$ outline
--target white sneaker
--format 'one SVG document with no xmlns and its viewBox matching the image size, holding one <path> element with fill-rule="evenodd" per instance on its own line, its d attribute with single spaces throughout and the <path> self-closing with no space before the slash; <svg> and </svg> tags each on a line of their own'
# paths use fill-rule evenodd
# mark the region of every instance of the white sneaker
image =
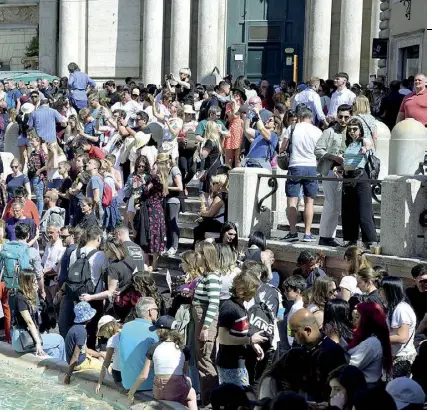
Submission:
<svg viewBox="0 0 432 412">
<path fill-rule="evenodd" d="M 177 249 L 176 249 L 172 247 L 167 251 L 166 255 L 169 256 L 175 256 L 177 252 Z"/>
</svg>

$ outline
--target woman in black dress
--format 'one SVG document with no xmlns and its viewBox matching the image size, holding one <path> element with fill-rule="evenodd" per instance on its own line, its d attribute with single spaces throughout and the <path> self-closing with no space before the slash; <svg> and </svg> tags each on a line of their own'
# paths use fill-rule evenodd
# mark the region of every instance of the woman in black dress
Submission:
<svg viewBox="0 0 432 412">
<path fill-rule="evenodd" d="M 209 120 L 207 123 L 204 138 L 205 139 L 204 144 L 200 152 L 200 157 L 204 162 L 205 178 L 202 190 L 207 199 L 211 191 L 210 190 L 211 178 L 216 175 L 218 168 L 221 164 L 220 158 L 222 153 L 222 148 L 220 138 L 220 133 L 219 126 L 213 121 Z"/>
</svg>

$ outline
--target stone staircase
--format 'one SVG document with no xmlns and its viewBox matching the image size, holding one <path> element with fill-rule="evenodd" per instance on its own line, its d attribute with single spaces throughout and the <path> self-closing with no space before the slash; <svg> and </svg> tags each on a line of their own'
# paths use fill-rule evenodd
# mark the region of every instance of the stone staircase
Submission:
<svg viewBox="0 0 432 412">
<path fill-rule="evenodd" d="M 193 229 L 196 225 L 195 221 L 199 216 L 200 207 L 198 181 L 194 179 L 188 186 L 189 195 L 185 202 L 185 212 L 180 214 L 179 220 L 180 234 L 180 239 L 179 248 L 176 256 L 172 257 L 160 256 L 160 264 L 161 268 L 167 268 L 171 270 L 178 270 L 180 261 L 180 254 L 185 251 L 192 248 L 193 240 Z M 311 233 L 318 237 L 316 242 L 308 243 L 311 245 L 318 244 L 319 227 L 324 201 L 324 197 L 320 184 L 320 189 L 319 194 L 315 200 L 314 205 L 314 215 Z M 279 224 L 277 228 L 271 231 L 270 239 L 279 239 L 286 235 L 289 230 L 289 225 Z M 381 205 L 373 200 L 373 208 L 378 237 L 379 238 L 381 217 L 380 213 Z M 303 207 L 299 207 L 299 213 L 297 227 L 298 233 L 304 233 L 305 227 L 303 220 Z M 337 238 L 342 242 L 342 219 L 340 215 L 337 230 Z"/>
</svg>

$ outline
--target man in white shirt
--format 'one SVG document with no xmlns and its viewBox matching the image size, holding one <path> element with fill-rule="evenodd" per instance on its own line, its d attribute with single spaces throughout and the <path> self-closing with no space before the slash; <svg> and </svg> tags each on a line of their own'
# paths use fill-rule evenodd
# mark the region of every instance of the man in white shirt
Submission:
<svg viewBox="0 0 432 412">
<path fill-rule="evenodd" d="M 137 102 L 132 99 L 129 89 L 125 88 L 121 95 L 122 101 L 114 104 L 111 108 L 112 113 L 117 109 L 124 110 L 126 113 L 126 121 L 130 126 L 134 126 L 134 121 L 138 112 L 142 110 L 141 106 Z"/>
<path fill-rule="evenodd" d="M 300 123 L 290 126 L 287 130 L 281 148 L 281 152 L 287 151 L 291 139 L 290 159 L 289 162 L 288 175 L 315 177 L 317 176 L 315 150 L 316 144 L 322 133 L 320 129 L 313 125 L 312 112 L 309 108 L 304 108 L 299 112 Z M 313 203 L 318 191 L 318 184 L 316 180 L 298 178 L 300 179 L 287 179 L 285 190 L 287 197 L 288 218 L 290 227 L 290 232 L 282 239 L 291 242 L 298 241 L 299 239 L 296 227 L 297 221 L 297 206 L 301 188 L 303 186 L 305 206 L 304 213 L 305 229 L 304 242 L 312 242 L 316 240 L 311 233 L 311 226 L 313 218 Z M 291 134 L 291 127 L 295 128 Z"/>
<path fill-rule="evenodd" d="M 346 85 L 349 79 L 348 74 L 344 72 L 341 72 L 336 74 L 334 81 L 334 84 L 338 89 L 332 94 L 331 99 L 330 106 L 327 118 L 329 122 L 336 120 L 337 109 L 340 105 L 345 104 L 352 106 L 356 97 L 356 96 L 351 90 L 347 89 Z"/>
<path fill-rule="evenodd" d="M 46 300 L 48 303 L 52 303 L 56 292 L 56 277 L 58 274 L 60 267 L 60 262 L 65 250 L 59 235 L 60 235 L 60 227 L 53 224 L 49 224 L 46 232 L 48 240 L 42 259 L 42 264 L 45 282 Z"/>
<path fill-rule="evenodd" d="M 301 103 L 306 105 L 312 112 L 314 124 L 319 125 L 321 120 L 327 128 L 328 124 L 325 115 L 323 111 L 320 97 L 317 92 L 320 86 L 320 79 L 316 77 L 312 77 L 309 82 L 309 86 L 304 90 L 297 94 L 295 96 L 291 104 L 291 108 L 294 112 L 298 104 Z"/>
</svg>

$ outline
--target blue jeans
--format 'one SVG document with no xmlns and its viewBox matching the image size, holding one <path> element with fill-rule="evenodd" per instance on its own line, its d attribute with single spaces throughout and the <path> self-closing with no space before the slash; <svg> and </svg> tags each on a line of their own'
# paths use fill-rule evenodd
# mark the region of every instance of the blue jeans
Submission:
<svg viewBox="0 0 432 412">
<path fill-rule="evenodd" d="M 228 369 L 217 366 L 218 373 L 219 377 L 219 383 L 222 384 L 226 383 L 230 383 L 234 384 L 238 386 L 249 386 L 249 377 L 247 369 L 244 367 L 242 368 Z"/>
<path fill-rule="evenodd" d="M 40 176 L 34 176 L 31 181 L 34 193 L 36 197 L 36 203 L 39 216 L 42 216 L 43 208 L 44 183 Z"/>
<path fill-rule="evenodd" d="M 66 361 L 65 343 L 63 338 L 58 334 L 54 333 L 42 334 L 43 347 L 43 351 L 49 356 L 53 358 L 62 360 Z M 12 346 L 15 351 L 19 353 L 24 353 L 21 343 L 19 339 L 19 330 L 14 328 L 12 334 Z M 33 352 L 35 349 L 28 351 L 29 352 Z"/>
</svg>

